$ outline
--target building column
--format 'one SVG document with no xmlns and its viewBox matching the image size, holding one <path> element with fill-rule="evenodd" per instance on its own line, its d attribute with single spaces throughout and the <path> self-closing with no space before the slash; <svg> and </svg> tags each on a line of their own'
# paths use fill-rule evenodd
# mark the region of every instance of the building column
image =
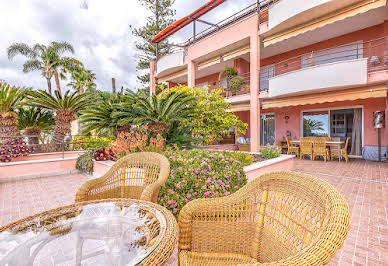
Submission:
<svg viewBox="0 0 388 266">
<path fill-rule="evenodd" d="M 385 135 L 385 139 L 388 140 L 388 83 L 386 84 L 387 88 L 386 102 L 385 111 L 385 129 L 384 127 Z"/>
<path fill-rule="evenodd" d="M 156 92 L 156 80 L 155 76 L 156 72 L 156 62 L 154 61 L 150 61 L 150 95 L 155 94 Z"/>
<path fill-rule="evenodd" d="M 251 148 L 251 152 L 258 152 L 260 144 L 260 102 L 258 97 L 260 89 L 259 79 L 260 67 L 260 40 L 257 32 L 254 32 L 250 38 L 250 126 Z"/>
<path fill-rule="evenodd" d="M 188 82 L 187 80 L 188 87 L 195 87 L 196 71 L 196 66 L 194 61 L 189 60 L 188 65 Z"/>
</svg>

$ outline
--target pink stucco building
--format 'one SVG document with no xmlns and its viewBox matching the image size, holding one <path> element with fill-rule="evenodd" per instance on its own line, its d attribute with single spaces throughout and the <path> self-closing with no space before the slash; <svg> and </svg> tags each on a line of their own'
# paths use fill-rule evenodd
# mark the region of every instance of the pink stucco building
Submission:
<svg viewBox="0 0 388 266">
<path fill-rule="evenodd" d="M 378 111 L 385 112 L 385 128 L 380 129 L 383 154 L 388 145 L 388 99 L 387 95 L 388 79 L 388 9 L 386 0 L 316 0 L 312 1 L 296 0 L 266 0 L 258 2 L 254 1 L 250 7 L 241 6 L 242 11 L 217 24 L 209 26 L 208 30 L 198 33 L 178 47 L 174 47 L 174 52 L 151 63 L 151 91 L 157 82 L 166 82 L 171 86 L 181 84 L 212 89 L 222 86 L 228 87 L 224 71 L 225 67 L 234 67 L 240 76 L 246 80 L 246 84 L 234 91 L 226 91 L 226 100 L 232 104 L 233 110 L 240 119 L 250 125 L 245 137 L 250 139 L 252 151 L 257 151 L 262 144 L 279 144 L 288 134 L 294 139 L 310 135 L 323 135 L 343 139 L 350 137 L 349 153 L 361 156 L 362 149 L 366 153 L 373 153 L 378 143 L 378 131 L 374 126 L 374 114 Z M 170 32 L 164 31 L 159 37 L 163 40 L 180 27 L 180 23 L 206 23 L 201 18 L 201 13 L 194 13 L 175 24 Z M 211 12 L 212 4 L 220 4 L 224 1 L 210 1 L 205 12 Z"/>
</svg>

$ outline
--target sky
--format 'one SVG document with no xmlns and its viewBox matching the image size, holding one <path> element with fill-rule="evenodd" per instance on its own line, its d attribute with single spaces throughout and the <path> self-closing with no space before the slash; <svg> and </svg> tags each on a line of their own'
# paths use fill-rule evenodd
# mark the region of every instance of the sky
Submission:
<svg viewBox="0 0 388 266">
<path fill-rule="evenodd" d="M 141 4 L 138 0 L 0 0 L 0 16 L 2 20 L 0 27 L 1 36 L 0 41 L 0 79 L 19 87 L 32 87 L 36 89 L 47 89 L 47 84 L 40 72 L 22 73 L 22 65 L 25 60 L 24 56 L 16 56 L 11 62 L 7 57 L 6 49 L 13 43 L 23 42 L 32 45 L 36 43 L 48 44 L 52 41 L 68 41 L 73 45 L 75 52 L 72 56 L 84 63 L 85 67 L 96 73 L 98 89 L 111 91 L 111 78 L 116 77 L 116 88 L 124 87 L 134 90 L 142 86 L 137 81 L 136 60 L 137 52 L 134 46 L 136 39 L 131 33 L 130 26 L 137 27 L 145 24 L 147 18 L 150 14 Z M 210 22 L 218 22 L 255 2 L 254 0 L 228 0 L 202 18 Z M 207 2 L 209 0 L 176 0 L 173 8 L 177 11 L 176 19 L 187 15 Z M 185 41 L 190 36 L 192 29 L 190 24 L 167 41 L 178 43 Z M 70 80 L 61 80 L 62 87 L 67 84 Z M 207 25 L 199 25 L 198 31 L 207 27 Z M 53 79 L 51 84 L 55 89 L 55 83 Z"/>
</svg>

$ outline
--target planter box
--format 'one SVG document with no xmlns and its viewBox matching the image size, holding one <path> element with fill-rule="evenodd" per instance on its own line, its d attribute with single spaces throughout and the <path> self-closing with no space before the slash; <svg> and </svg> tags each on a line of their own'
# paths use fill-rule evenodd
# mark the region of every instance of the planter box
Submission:
<svg viewBox="0 0 388 266">
<path fill-rule="evenodd" d="M 292 170 L 294 165 L 294 160 L 295 156 L 293 155 L 280 155 L 280 156 L 276 158 L 254 163 L 245 167 L 244 166 L 244 171 L 247 177 L 248 181 L 248 182 L 266 173 L 276 171 L 283 171 Z"/>
</svg>

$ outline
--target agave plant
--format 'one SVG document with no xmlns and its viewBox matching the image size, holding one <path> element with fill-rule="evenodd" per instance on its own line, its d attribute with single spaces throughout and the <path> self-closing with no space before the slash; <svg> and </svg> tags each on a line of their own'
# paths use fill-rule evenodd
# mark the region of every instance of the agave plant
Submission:
<svg viewBox="0 0 388 266">
<path fill-rule="evenodd" d="M 50 131 L 55 124 L 55 121 L 53 113 L 51 111 L 37 107 L 32 107 L 28 108 L 19 108 L 17 114 L 18 126 L 19 130 L 24 130 L 25 135 L 27 136 L 30 144 L 39 144 L 39 137 L 42 131 Z"/>
<path fill-rule="evenodd" d="M 20 135 L 19 129 L 17 127 L 18 122 L 16 118 L 16 114 L 15 112 L 18 107 L 22 104 L 26 94 L 26 90 L 13 87 L 2 81 L 0 84 L 0 143 L 3 143 L 16 136 Z"/>
<path fill-rule="evenodd" d="M 75 116 L 77 112 L 85 109 L 94 99 L 90 99 L 89 95 L 83 94 L 77 95 L 77 92 L 73 92 L 67 91 L 63 96 L 57 91 L 55 91 L 55 96 L 51 95 L 45 91 L 39 90 L 41 91 L 31 91 L 29 94 L 30 98 L 29 102 L 30 102 L 32 106 L 35 106 L 48 109 L 55 112 L 55 120 L 56 122 L 53 137 L 54 141 L 58 143 L 62 143 L 66 135 L 71 133 L 71 122 L 77 118 Z"/>
<path fill-rule="evenodd" d="M 177 91 L 173 93 L 162 93 L 158 95 L 142 95 L 132 96 L 131 102 L 134 104 L 126 103 L 122 104 L 120 110 L 113 114 L 113 117 L 118 120 L 118 125 L 130 124 L 131 123 L 141 125 L 147 125 L 150 131 L 157 133 L 167 132 L 169 129 L 169 125 L 175 122 L 184 123 L 190 119 L 194 113 L 193 105 L 192 104 L 195 100 L 195 98 L 183 92 Z"/>
</svg>

